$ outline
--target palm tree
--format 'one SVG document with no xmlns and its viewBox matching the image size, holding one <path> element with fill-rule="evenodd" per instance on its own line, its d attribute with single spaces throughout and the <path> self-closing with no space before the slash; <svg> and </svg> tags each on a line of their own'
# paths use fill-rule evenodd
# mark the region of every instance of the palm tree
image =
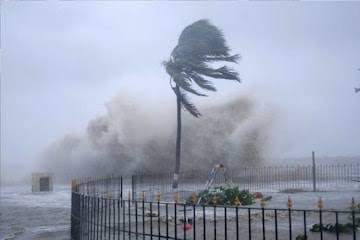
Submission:
<svg viewBox="0 0 360 240">
<path fill-rule="evenodd" d="M 181 137 L 181 110 L 183 108 L 196 118 L 202 116 L 193 103 L 188 100 L 187 92 L 199 96 L 207 96 L 199 92 L 193 88 L 194 83 L 202 89 L 210 91 L 217 91 L 211 82 L 206 78 L 215 79 L 221 79 L 234 80 L 240 82 L 239 74 L 232 69 L 226 66 L 218 67 L 214 67 L 209 64 L 219 62 L 230 62 L 235 63 L 239 60 L 239 55 L 230 55 L 230 50 L 222 33 L 217 27 L 213 25 L 206 19 L 202 19 L 186 27 L 182 32 L 179 38 L 177 46 L 173 50 L 168 61 L 163 62 L 167 72 L 170 76 L 170 84 L 176 96 L 177 108 L 177 132 L 176 143 L 175 166 L 173 180 L 173 189 L 178 188 L 178 176 L 180 171 Z"/>
</svg>

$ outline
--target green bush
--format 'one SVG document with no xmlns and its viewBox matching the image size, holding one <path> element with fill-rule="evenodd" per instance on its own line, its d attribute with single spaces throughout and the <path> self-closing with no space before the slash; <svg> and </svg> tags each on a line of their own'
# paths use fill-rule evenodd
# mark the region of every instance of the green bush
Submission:
<svg viewBox="0 0 360 240">
<path fill-rule="evenodd" d="M 254 203 L 254 195 L 247 190 L 240 190 L 238 186 L 231 185 L 227 184 L 228 185 L 219 186 L 208 189 L 210 190 L 205 190 L 197 193 L 197 199 L 201 198 L 200 204 L 203 205 L 238 205 L 239 203 L 242 205 L 250 205 Z M 191 196 L 187 201 L 188 203 L 192 203 Z"/>
<path fill-rule="evenodd" d="M 296 240 L 307 240 L 307 238 L 304 234 L 300 234 L 296 236 Z"/>
<path fill-rule="evenodd" d="M 310 231 L 315 232 L 320 232 L 322 227 L 323 232 L 324 231 L 336 233 L 336 228 L 339 233 L 347 233 L 351 232 L 353 228 L 353 224 L 349 222 L 348 223 L 342 224 L 329 224 L 323 225 L 317 224 L 313 224 L 311 229 L 310 230 Z M 355 227 L 357 227 L 356 225 Z"/>
</svg>

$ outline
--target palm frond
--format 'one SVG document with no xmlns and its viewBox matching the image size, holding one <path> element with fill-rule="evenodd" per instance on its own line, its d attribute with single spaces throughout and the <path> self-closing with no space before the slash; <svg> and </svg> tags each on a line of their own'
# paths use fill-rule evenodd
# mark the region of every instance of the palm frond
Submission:
<svg viewBox="0 0 360 240">
<path fill-rule="evenodd" d="M 230 68 L 226 66 L 221 67 L 216 69 L 211 68 L 206 66 L 207 67 L 201 66 L 194 66 L 193 71 L 197 72 L 198 74 L 213 78 L 220 79 L 234 80 L 240 82 L 239 73 Z"/>
<path fill-rule="evenodd" d="M 189 92 L 195 95 L 200 96 L 208 96 L 205 94 L 200 93 L 191 87 L 191 84 L 187 78 L 183 76 L 179 77 L 174 77 L 173 79 L 176 84 L 184 90 Z"/>
<path fill-rule="evenodd" d="M 238 54 L 230 55 L 230 49 L 227 44 L 222 31 L 205 19 L 203 19 L 193 23 L 185 28 L 180 35 L 177 46 L 173 50 L 170 57 L 170 60 L 164 63 L 167 72 L 179 88 L 179 94 L 182 104 L 190 113 L 196 117 L 201 116 L 195 107 L 188 99 L 185 93 L 188 92 L 200 96 L 207 96 L 198 92 L 192 87 L 192 83 L 194 83 L 203 89 L 211 91 L 216 91 L 216 89 L 210 81 L 205 78 L 234 80 L 240 82 L 239 74 L 234 70 L 226 66 L 215 68 L 209 65 L 210 63 L 222 61 L 227 62 L 237 63 L 240 57 Z"/>
<path fill-rule="evenodd" d="M 192 115 L 197 118 L 201 116 L 201 114 L 197 109 L 194 104 L 189 101 L 185 92 L 182 91 L 177 89 L 178 88 L 174 87 L 172 88 L 176 95 L 178 96 L 181 103 L 184 108 Z"/>
<path fill-rule="evenodd" d="M 176 65 L 172 62 L 170 61 L 162 63 L 166 66 L 166 69 L 169 75 L 172 76 L 172 80 L 180 87 L 184 90 L 189 92 L 195 95 L 200 96 L 208 96 L 205 94 L 200 93 L 191 87 L 191 81 L 192 79 L 187 76 L 186 72 L 184 72 L 180 71 L 181 67 L 179 69 L 179 66 L 173 66 Z"/>
<path fill-rule="evenodd" d="M 223 61 L 237 63 L 241 57 L 239 54 L 235 54 L 237 55 L 227 56 L 211 56 L 205 57 L 202 59 L 204 62 L 208 62 Z"/>
<path fill-rule="evenodd" d="M 189 73 L 189 77 L 200 87 L 207 90 L 212 91 L 216 91 L 216 89 L 211 82 L 207 80 L 198 74 L 194 73 Z"/>
</svg>

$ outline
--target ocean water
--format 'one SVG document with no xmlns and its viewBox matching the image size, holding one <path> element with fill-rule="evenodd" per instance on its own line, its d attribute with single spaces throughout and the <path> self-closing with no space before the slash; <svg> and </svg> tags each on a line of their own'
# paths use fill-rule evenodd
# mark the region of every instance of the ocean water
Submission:
<svg viewBox="0 0 360 240">
<path fill-rule="evenodd" d="M 55 239 L 55 240 L 70 239 L 70 218 L 71 196 L 71 191 L 70 186 L 54 186 L 54 191 L 46 193 L 31 193 L 31 186 L 12 186 L 7 187 L 2 185 L 0 199 L 0 239 L 3 240 L 17 239 L 22 240 L 36 239 L 40 240 Z"/>
</svg>

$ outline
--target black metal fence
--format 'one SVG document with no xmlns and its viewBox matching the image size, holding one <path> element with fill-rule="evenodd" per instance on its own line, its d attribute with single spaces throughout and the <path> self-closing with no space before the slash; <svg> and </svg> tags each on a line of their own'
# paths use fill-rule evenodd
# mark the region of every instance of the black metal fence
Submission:
<svg viewBox="0 0 360 240">
<path fill-rule="evenodd" d="M 360 164 L 335 164 L 331 165 L 306 165 L 251 167 L 245 167 L 240 170 L 227 170 L 226 173 L 229 180 L 243 189 L 248 189 L 252 191 L 286 191 L 299 190 L 304 191 L 353 190 L 357 188 L 360 177 Z M 157 192 L 164 194 L 172 192 L 172 174 L 137 174 L 127 178 L 113 176 L 109 177 L 90 178 L 78 180 L 78 188 L 81 193 L 107 197 L 119 197 L 124 192 L 131 192 L 133 200 L 141 193 L 145 191 L 147 195 L 152 195 Z M 202 190 L 208 178 L 208 172 L 200 171 L 192 172 L 180 173 L 178 191 L 185 193 Z M 220 184 L 225 182 L 225 177 L 219 174 L 215 180 L 214 185 Z"/>
<path fill-rule="evenodd" d="M 295 188 L 309 191 L 326 190 L 337 190 L 337 186 L 346 187 L 351 187 L 357 185 L 354 183 L 360 179 L 360 164 L 334 164 L 332 165 L 318 165 L 316 166 L 310 165 L 276 166 L 254 167 L 245 167 L 239 170 L 233 170 L 229 169 L 226 173 L 228 178 L 234 183 L 244 189 L 255 190 L 280 191 Z M 172 185 L 172 174 L 161 174 L 156 176 L 148 174 L 139 174 L 134 176 L 135 188 L 140 191 L 152 189 L 156 191 L 166 192 L 171 191 Z M 194 172 L 180 173 L 180 181 L 179 188 L 185 191 L 190 190 L 198 190 L 203 188 L 208 176 L 208 172 L 198 171 Z M 225 178 L 219 175 L 214 184 L 225 182 Z"/>
<path fill-rule="evenodd" d="M 292 239 L 296 240 L 311 239 L 356 239 L 358 235 L 357 230 L 360 224 L 359 207 L 353 200 L 351 210 L 340 211 L 323 209 L 321 200 L 318 209 L 314 210 L 293 209 L 290 199 L 286 208 L 266 208 L 265 204 L 260 207 L 228 206 L 205 206 L 193 204 L 185 204 L 179 197 L 180 192 L 183 199 L 188 197 L 191 192 L 203 190 L 208 177 L 207 173 L 198 171 L 191 173 L 180 173 L 180 183 L 175 196 L 171 186 L 172 174 L 138 174 L 124 178 L 120 176 L 101 177 L 73 180 L 71 219 L 71 236 L 73 240 L 84 239 L 118 240 L 123 239 L 228 239 Z M 324 190 L 355 190 L 360 174 L 360 164 L 338 164 L 333 165 L 247 167 L 237 171 L 227 171 L 227 179 L 244 189 L 267 191 L 282 191 L 298 189 L 311 191 Z M 225 182 L 224 176 L 220 175 L 214 180 L 214 186 Z M 160 193 L 163 200 L 160 201 Z"/>
<path fill-rule="evenodd" d="M 185 239 L 223 239 L 227 240 L 252 239 L 292 239 L 296 240 L 311 239 L 357 239 L 360 220 L 360 213 L 354 201 L 352 203 L 352 209 L 346 211 L 324 210 L 320 199 L 318 210 L 305 210 L 293 209 L 291 200 L 288 201 L 287 208 L 281 209 L 267 208 L 263 205 L 259 207 L 229 206 L 204 206 L 177 202 L 176 196 L 172 202 L 151 202 L 147 201 L 144 194 L 141 200 L 135 200 L 119 198 L 109 198 L 87 195 L 77 192 L 76 186 L 72 195 L 71 234 L 72 240 L 85 239 L 117 240 L 124 239 Z"/>
</svg>

